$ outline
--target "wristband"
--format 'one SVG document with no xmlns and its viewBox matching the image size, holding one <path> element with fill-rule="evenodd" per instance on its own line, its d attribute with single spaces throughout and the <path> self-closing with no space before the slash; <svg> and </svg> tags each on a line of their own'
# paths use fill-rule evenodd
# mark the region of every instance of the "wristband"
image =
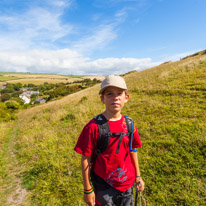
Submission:
<svg viewBox="0 0 206 206">
<path fill-rule="evenodd" d="M 89 194 L 93 192 L 94 191 L 92 187 L 91 189 L 87 190 L 84 190 L 84 194 Z"/>
<path fill-rule="evenodd" d="M 141 176 L 136 176 L 136 178 L 141 178 Z"/>
</svg>

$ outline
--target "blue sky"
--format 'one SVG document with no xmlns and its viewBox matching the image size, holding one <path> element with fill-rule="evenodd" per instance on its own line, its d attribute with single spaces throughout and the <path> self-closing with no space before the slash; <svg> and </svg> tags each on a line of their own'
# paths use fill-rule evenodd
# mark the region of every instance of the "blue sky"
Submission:
<svg viewBox="0 0 206 206">
<path fill-rule="evenodd" d="M 206 49 L 206 42 L 205 38 L 206 30 L 206 1 L 204 0 L 0 0 L 0 71 L 21 72 L 31 72 L 65 74 L 101 75 L 114 74 L 122 74 L 132 70 L 140 70 L 152 67 L 166 61 L 176 61 L 183 57 L 201 50 Z"/>
</svg>

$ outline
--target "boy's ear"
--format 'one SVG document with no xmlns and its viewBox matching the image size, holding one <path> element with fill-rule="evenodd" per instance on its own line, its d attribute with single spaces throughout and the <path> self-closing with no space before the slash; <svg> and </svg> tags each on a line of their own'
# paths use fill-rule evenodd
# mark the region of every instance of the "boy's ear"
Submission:
<svg viewBox="0 0 206 206">
<path fill-rule="evenodd" d="M 128 102 L 130 96 L 128 95 L 130 94 L 125 93 L 125 103 Z"/>
<path fill-rule="evenodd" d="M 101 102 L 104 104 L 104 95 L 100 95 Z"/>
</svg>

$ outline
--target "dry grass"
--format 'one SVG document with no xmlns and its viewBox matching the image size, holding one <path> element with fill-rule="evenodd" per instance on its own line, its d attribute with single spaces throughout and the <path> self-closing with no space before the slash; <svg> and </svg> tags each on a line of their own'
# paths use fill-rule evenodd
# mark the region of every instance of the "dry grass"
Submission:
<svg viewBox="0 0 206 206">
<path fill-rule="evenodd" d="M 20 74 L 16 73 L 18 74 L 12 73 L 14 74 L 5 74 L 2 76 L 11 77 L 26 78 L 37 78 L 40 79 L 38 78 L 48 79 L 46 78 L 53 79 L 65 79 L 66 77 L 61 75 L 45 74 Z"/>
<path fill-rule="evenodd" d="M 98 80 L 102 81 L 105 77 L 103 76 L 92 75 L 88 75 L 88 76 L 81 77 L 84 79 L 88 78 L 93 80 L 95 78 Z"/>
<path fill-rule="evenodd" d="M 14 83 L 12 84 L 19 83 L 26 84 L 31 83 L 37 85 L 43 84 L 45 82 L 56 84 L 57 83 L 71 83 L 75 81 L 81 81 L 84 79 L 88 78 L 93 80 L 95 78 L 99 80 L 101 80 L 105 77 L 101 76 L 95 76 L 89 75 L 91 76 L 73 77 L 60 75 L 44 74 L 17 74 L 13 73 L 15 74 L 2 74 L 1 76 L 2 82 L 0 82 L 3 86 L 6 82 L 9 83 Z"/>
<path fill-rule="evenodd" d="M 11 83 L 15 84 L 17 83 L 28 84 L 30 84 L 28 83 L 37 85 L 44 84 L 46 82 L 55 84 L 58 83 L 71 83 L 75 81 L 79 81 L 82 79 L 78 78 L 67 78 L 69 79 L 65 78 L 64 79 L 60 78 L 58 79 L 43 78 L 27 78 L 23 79 L 13 80 L 7 81 L 7 83 Z"/>
<path fill-rule="evenodd" d="M 152 89 L 153 85 L 157 86 L 160 81 L 166 80 L 171 76 L 169 75 L 174 75 L 174 72 L 178 72 L 180 69 L 183 73 L 184 71 L 182 70 L 186 70 L 185 66 L 187 69 L 192 68 L 196 66 L 202 61 L 206 61 L 206 55 L 199 55 L 201 56 L 196 56 L 189 58 L 184 59 L 180 61 L 174 62 L 170 62 L 142 71 L 141 72 L 128 74 L 125 78 L 127 82 L 128 88 L 133 88 L 131 89 L 138 88 Z M 160 82 L 161 87 L 163 86 Z"/>
<path fill-rule="evenodd" d="M 176 62 L 163 64 L 154 68 L 138 72 L 134 72 L 125 76 L 131 97 L 122 112 L 132 117 L 138 128 L 143 145 L 143 148 L 138 150 L 139 152 L 141 172 L 146 182 L 146 187 L 143 194 L 148 204 L 152 206 L 161 205 L 205 205 L 205 190 L 204 169 L 205 165 L 204 156 L 204 149 L 206 133 L 206 127 L 205 123 L 206 113 L 205 97 L 206 85 L 206 55 L 192 57 Z M 31 191 L 30 199 L 33 205 L 84 205 L 82 198 L 82 181 L 80 163 L 80 156 L 73 151 L 74 146 L 83 127 L 90 119 L 104 110 L 104 107 L 99 99 L 98 93 L 100 85 L 99 84 L 92 87 L 65 97 L 59 100 L 25 110 L 19 112 L 17 143 L 19 161 L 22 165 L 22 177 L 24 186 Z"/>
<path fill-rule="evenodd" d="M 55 101 L 48 102 L 47 104 L 43 104 L 29 109 L 20 111 L 20 116 L 26 116 L 31 117 L 32 114 L 35 114 L 39 112 L 41 113 L 43 109 L 50 109 L 55 111 L 63 107 L 65 107 L 71 105 L 76 105 L 80 101 L 82 97 L 86 97 L 89 99 L 99 99 L 97 95 L 99 90 L 100 84 L 98 84 L 90 88 L 85 89 L 73 94 L 66 96 L 59 100 Z M 88 105 L 84 105 L 87 107 L 88 107 Z"/>
</svg>

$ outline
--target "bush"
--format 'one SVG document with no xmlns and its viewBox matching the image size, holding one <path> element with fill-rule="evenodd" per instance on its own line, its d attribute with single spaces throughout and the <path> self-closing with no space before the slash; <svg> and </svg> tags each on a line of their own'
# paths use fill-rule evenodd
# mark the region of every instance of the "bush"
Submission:
<svg viewBox="0 0 206 206">
<path fill-rule="evenodd" d="M 11 95 L 7 93 L 3 94 L 2 93 L 1 100 L 3 102 L 4 102 L 10 99 L 11 97 Z"/>
<path fill-rule="evenodd" d="M 5 104 L 8 110 L 9 109 L 13 109 L 14 110 L 19 109 L 20 106 L 18 102 L 14 101 L 7 101 Z"/>
<path fill-rule="evenodd" d="M 14 114 L 14 113 L 10 111 L 7 109 L 5 104 L 4 103 L 0 103 L 0 121 L 6 121 L 13 120 L 17 118 Z"/>
<path fill-rule="evenodd" d="M 89 99 L 85 96 L 83 96 L 80 101 L 80 103 L 87 101 Z"/>
</svg>

